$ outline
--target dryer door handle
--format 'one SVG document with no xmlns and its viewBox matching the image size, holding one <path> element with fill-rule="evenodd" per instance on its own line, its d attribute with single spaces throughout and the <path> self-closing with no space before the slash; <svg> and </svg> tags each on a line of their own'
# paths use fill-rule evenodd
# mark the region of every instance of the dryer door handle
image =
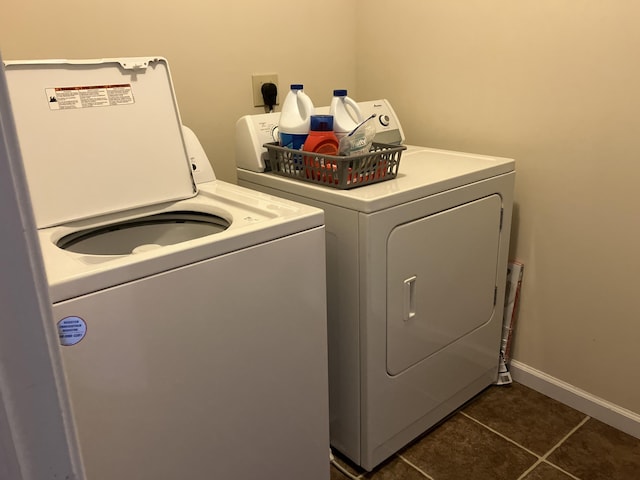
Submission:
<svg viewBox="0 0 640 480">
<path fill-rule="evenodd" d="M 403 302 L 404 306 L 403 311 L 403 320 L 407 321 L 415 317 L 416 313 L 415 294 L 415 285 L 417 277 L 416 275 L 404 280 L 403 291 Z"/>
</svg>

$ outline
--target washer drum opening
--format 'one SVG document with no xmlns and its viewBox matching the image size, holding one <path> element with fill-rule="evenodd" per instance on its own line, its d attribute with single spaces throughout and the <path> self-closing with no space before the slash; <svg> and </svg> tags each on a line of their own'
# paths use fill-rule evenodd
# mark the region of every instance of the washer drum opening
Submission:
<svg viewBox="0 0 640 480">
<path fill-rule="evenodd" d="M 56 243 L 59 248 L 76 253 L 92 255 L 125 255 L 146 251 L 195 239 L 225 231 L 231 225 L 228 221 L 219 216 L 197 212 L 180 211 L 152 215 L 118 223 L 80 231 L 65 236 Z"/>
</svg>

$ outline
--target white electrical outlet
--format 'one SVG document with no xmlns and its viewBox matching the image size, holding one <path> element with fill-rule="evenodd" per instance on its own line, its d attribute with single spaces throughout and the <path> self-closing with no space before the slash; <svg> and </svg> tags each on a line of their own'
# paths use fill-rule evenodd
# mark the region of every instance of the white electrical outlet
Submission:
<svg viewBox="0 0 640 480">
<path fill-rule="evenodd" d="M 258 75 L 252 75 L 253 95 L 254 107 L 265 106 L 264 102 L 261 89 L 262 85 L 266 83 L 273 83 L 278 86 L 278 74 L 260 74 Z M 278 100 L 279 94 L 276 100 L 276 104 L 279 104 Z"/>
</svg>

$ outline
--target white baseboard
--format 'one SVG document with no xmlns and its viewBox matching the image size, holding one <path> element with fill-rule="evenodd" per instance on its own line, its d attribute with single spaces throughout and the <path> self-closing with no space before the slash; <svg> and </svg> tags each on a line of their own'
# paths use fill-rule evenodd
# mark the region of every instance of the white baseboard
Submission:
<svg viewBox="0 0 640 480">
<path fill-rule="evenodd" d="M 516 360 L 511 360 L 509 367 L 513 380 L 552 398 L 604 423 L 635 437 L 640 439 L 640 415 L 600 398 Z"/>
</svg>

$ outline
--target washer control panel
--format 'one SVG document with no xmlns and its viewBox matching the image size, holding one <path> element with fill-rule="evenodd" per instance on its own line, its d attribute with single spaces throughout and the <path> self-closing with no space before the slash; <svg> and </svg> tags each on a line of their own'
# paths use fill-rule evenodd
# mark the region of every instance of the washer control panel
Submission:
<svg viewBox="0 0 640 480">
<path fill-rule="evenodd" d="M 372 101 L 358 102 L 358 105 L 364 118 L 376 113 L 376 121 L 375 123 L 377 131 L 375 141 L 382 143 L 397 144 L 403 143 L 405 139 L 399 120 L 393 109 L 386 99 Z"/>
</svg>

